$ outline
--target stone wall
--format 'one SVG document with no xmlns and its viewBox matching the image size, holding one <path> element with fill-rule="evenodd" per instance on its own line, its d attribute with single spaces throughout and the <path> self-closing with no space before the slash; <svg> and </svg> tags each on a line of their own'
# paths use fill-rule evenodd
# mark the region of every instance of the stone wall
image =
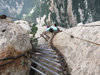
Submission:
<svg viewBox="0 0 100 75">
<path fill-rule="evenodd" d="M 98 22 L 95 22 L 79 26 L 74 27 L 69 29 L 64 30 L 64 31 L 59 33 L 56 35 L 55 36 L 52 41 L 54 47 L 55 47 L 63 54 L 67 64 L 68 64 L 68 67 L 69 65 L 71 75 L 100 75 L 100 21 L 96 21 Z M 74 35 L 74 37 L 69 36 L 71 35 Z M 97 43 L 99 44 L 96 44 Z"/>
</svg>

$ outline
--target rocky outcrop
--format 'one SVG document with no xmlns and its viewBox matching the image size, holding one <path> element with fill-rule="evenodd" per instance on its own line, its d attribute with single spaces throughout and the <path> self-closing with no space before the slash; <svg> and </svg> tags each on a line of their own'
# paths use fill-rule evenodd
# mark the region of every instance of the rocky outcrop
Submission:
<svg viewBox="0 0 100 75">
<path fill-rule="evenodd" d="M 26 21 L 22 20 L 18 20 L 13 23 L 17 24 L 27 31 L 30 32 L 31 31 L 31 27 L 29 23 Z"/>
<path fill-rule="evenodd" d="M 100 30 L 99 32 L 100 28 L 100 21 L 96 22 L 94 22 L 92 23 L 86 24 L 79 26 L 74 27 L 69 29 L 67 29 L 62 32 L 61 32 L 54 36 L 53 40 L 52 41 L 53 46 L 57 49 L 63 54 L 67 64 L 69 65 L 69 67 L 71 75 L 100 75 Z M 69 35 L 74 35 L 74 37 L 72 36 Z"/>
<path fill-rule="evenodd" d="M 75 26 L 77 23 L 76 17 L 74 15 L 72 9 L 72 0 L 67 0 L 68 2 L 67 10 L 68 18 L 68 19 L 70 26 Z"/>
<path fill-rule="evenodd" d="M 15 57 L 25 53 L 30 49 L 31 49 L 31 47 L 29 35 L 25 29 L 18 25 L 14 23 L 9 23 L 4 20 L 0 20 L 0 59 L 1 59 L 9 57 Z M 14 60 L 10 59 L 8 60 L 0 61 L 0 65 L 6 63 L 10 62 L 11 61 L 12 63 L 1 66 L 0 67 L 0 75 L 29 75 L 29 70 L 30 70 L 27 66 L 23 65 L 23 63 L 24 61 L 30 64 L 30 63 L 26 58 L 22 57 L 19 58 Z"/>
</svg>

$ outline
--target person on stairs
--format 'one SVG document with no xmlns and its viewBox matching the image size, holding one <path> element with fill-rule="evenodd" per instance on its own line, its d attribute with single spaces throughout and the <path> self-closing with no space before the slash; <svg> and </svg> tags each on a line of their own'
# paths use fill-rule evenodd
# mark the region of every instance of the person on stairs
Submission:
<svg viewBox="0 0 100 75">
<path fill-rule="evenodd" d="M 47 28 L 41 35 L 47 42 L 50 37 L 46 34 L 52 33 L 56 34 L 56 33 L 60 32 L 60 30 L 57 26 L 56 24 L 53 25 L 49 27 L 47 27 Z M 47 37 L 46 39 L 44 36 L 45 34 Z M 48 39 L 47 40 L 47 38 L 48 38 Z"/>
</svg>

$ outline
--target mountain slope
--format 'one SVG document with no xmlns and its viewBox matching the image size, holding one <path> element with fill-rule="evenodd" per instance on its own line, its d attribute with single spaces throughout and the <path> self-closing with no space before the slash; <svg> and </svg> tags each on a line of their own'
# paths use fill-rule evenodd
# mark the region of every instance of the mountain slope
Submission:
<svg viewBox="0 0 100 75">
<path fill-rule="evenodd" d="M 83 22 L 81 23 L 86 23 L 100 20 L 100 0 L 76 0 L 78 1 L 74 0 L 15 0 L 17 1 L 13 0 L 9 0 L 11 1 L 5 0 L 0 0 L 0 14 L 6 14 L 10 16 L 13 16 L 18 18 L 22 18 L 28 20 L 30 22 L 38 23 L 39 25 L 43 25 L 49 21 L 52 23 L 58 23 L 56 24 L 67 28 L 69 27 L 72 27 L 76 25 L 78 23 Z"/>
</svg>

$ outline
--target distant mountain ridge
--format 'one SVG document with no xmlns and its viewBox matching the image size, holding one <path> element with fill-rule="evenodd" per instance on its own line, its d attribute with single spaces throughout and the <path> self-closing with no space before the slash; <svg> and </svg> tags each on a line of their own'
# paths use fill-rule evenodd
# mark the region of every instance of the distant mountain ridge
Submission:
<svg viewBox="0 0 100 75">
<path fill-rule="evenodd" d="M 78 1 L 74 0 L 36 0 L 35 2 L 35 6 L 34 6 L 32 11 L 34 12 L 32 13 L 27 16 L 26 15 L 26 19 L 31 20 L 34 22 L 39 24 L 39 25 L 47 23 L 49 21 L 53 23 L 58 23 L 56 24 L 67 28 L 69 27 L 72 27 L 78 24 L 79 23 L 88 23 L 96 21 L 99 21 L 100 19 L 100 10 L 99 12 L 100 8 L 100 0 L 76 0 Z"/>
<path fill-rule="evenodd" d="M 95 21 L 99 21 L 100 19 L 100 0 L 76 0 L 78 1 L 74 0 L 15 0 L 17 1 L 13 0 L 9 0 L 11 1 L 5 0 L 0 0 L 0 14 L 7 14 L 7 15 L 19 18 L 23 18 L 29 21 L 29 22 L 33 22 L 39 25 L 43 25 L 49 21 L 53 23 L 57 23 L 55 24 L 68 28 L 68 27 L 72 27 L 76 25 L 76 24 L 81 22 L 82 23 L 87 23 Z"/>
<path fill-rule="evenodd" d="M 0 14 L 5 14 L 9 16 L 20 18 L 22 18 L 23 14 L 28 14 L 31 10 L 32 9 L 34 0 L 0 0 Z"/>
</svg>

